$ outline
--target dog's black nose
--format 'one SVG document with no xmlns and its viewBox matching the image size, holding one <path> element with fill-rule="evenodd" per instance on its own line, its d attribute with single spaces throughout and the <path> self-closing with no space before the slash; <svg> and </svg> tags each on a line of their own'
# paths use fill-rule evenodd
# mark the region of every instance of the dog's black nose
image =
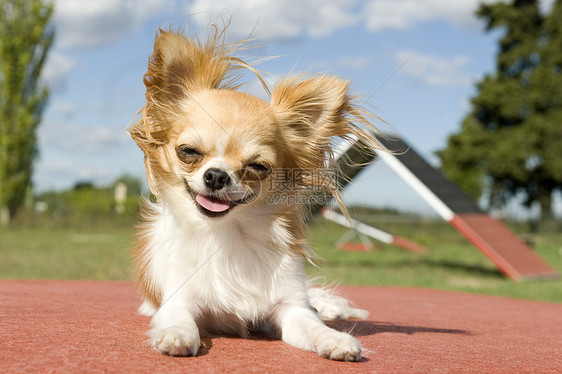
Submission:
<svg viewBox="0 0 562 374">
<path fill-rule="evenodd" d="M 230 182 L 230 178 L 228 174 L 224 171 L 216 168 L 211 168 L 206 170 L 203 177 L 206 186 L 212 190 L 217 191 L 221 189 Z"/>
</svg>

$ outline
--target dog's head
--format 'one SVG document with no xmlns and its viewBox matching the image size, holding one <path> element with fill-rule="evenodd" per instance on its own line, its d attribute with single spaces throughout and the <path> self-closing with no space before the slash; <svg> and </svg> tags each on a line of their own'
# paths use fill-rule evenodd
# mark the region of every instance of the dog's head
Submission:
<svg viewBox="0 0 562 374">
<path fill-rule="evenodd" d="M 326 168 L 326 162 L 331 156 L 331 146 L 333 138 L 354 136 L 373 146 L 377 144 L 370 131 L 374 128 L 354 105 L 348 93 L 348 83 L 332 76 L 307 77 L 300 76 L 283 79 L 272 91 L 270 103 L 235 90 L 231 73 L 239 68 L 254 69 L 231 55 L 231 50 L 221 42 L 221 33 L 217 33 L 203 43 L 174 32 L 160 30 L 156 35 L 154 51 L 149 60 L 149 66 L 144 78 L 147 102 L 142 111 L 142 119 L 130 128 L 130 133 L 145 154 L 145 161 L 149 183 L 152 191 L 157 197 L 174 196 L 174 203 L 184 204 L 188 207 L 194 206 L 206 217 L 214 218 L 226 215 L 249 204 L 267 204 L 269 196 L 283 188 L 292 188 L 291 194 L 318 182 L 309 177 L 299 179 L 296 187 L 293 172 L 275 172 L 281 170 L 318 170 Z M 352 119 L 368 128 L 353 125 Z"/>
</svg>

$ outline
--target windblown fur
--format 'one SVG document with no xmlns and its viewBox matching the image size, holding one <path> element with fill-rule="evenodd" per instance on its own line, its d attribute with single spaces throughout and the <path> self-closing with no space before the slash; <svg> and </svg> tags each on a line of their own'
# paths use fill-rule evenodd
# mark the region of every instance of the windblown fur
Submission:
<svg viewBox="0 0 562 374">
<path fill-rule="evenodd" d="M 308 293 L 302 261 L 309 256 L 305 238 L 304 205 L 297 198 L 321 187 L 334 194 L 341 204 L 336 186 L 314 175 L 332 161 L 332 147 L 336 139 L 358 139 L 369 148 L 379 146 L 372 134 L 377 129 L 367 120 L 370 114 L 360 109 L 349 92 L 349 83 L 332 76 L 290 76 L 283 79 L 272 89 L 270 103 L 237 91 L 236 71 L 249 68 L 265 84 L 255 69 L 233 55 L 242 43 L 224 44 L 224 31 L 215 28 L 205 43 L 169 30 L 158 30 L 145 77 L 146 101 L 139 121 L 130 128 L 130 134 L 144 153 L 148 182 L 157 202 L 145 202 L 134 251 L 136 269 L 143 304 L 141 312 L 153 315 L 150 336 L 154 348 L 165 355 L 194 355 L 198 352 L 201 334 L 237 334 L 243 336 L 256 329 L 271 331 L 289 344 L 335 360 L 357 360 L 361 358 L 361 345 L 349 335 L 328 328 L 320 320 L 315 310 L 326 316 L 365 317 L 365 312 L 350 308 L 345 300 L 318 290 Z M 276 196 L 286 196 L 285 202 L 273 201 Z"/>
</svg>

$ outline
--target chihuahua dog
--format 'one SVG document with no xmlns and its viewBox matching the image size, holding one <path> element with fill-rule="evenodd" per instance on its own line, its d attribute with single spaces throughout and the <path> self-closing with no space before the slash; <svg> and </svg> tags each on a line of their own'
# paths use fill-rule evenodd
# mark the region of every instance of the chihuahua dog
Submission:
<svg viewBox="0 0 562 374">
<path fill-rule="evenodd" d="M 236 79 L 240 69 L 247 69 L 259 76 L 259 72 L 233 54 L 242 44 L 224 43 L 224 30 L 215 29 L 206 40 L 193 39 L 179 32 L 159 29 L 145 76 L 146 104 L 139 112 L 142 116 L 128 131 L 144 153 L 148 181 L 156 202 L 145 200 L 134 250 L 135 261 L 143 303 L 138 312 L 152 316 L 150 342 L 159 353 L 175 356 L 196 356 L 201 346 L 200 336 L 219 334 L 245 336 L 254 331 L 267 331 L 295 347 L 335 360 L 356 361 L 361 359 L 361 345 L 354 337 L 326 326 L 321 320 L 340 318 L 366 318 L 367 312 L 349 307 L 346 300 L 320 289 L 308 287 L 302 260 L 311 258 L 305 240 L 306 214 L 304 200 L 296 197 L 308 196 L 317 185 L 340 197 L 331 179 L 319 175 L 332 169 L 334 140 L 354 138 L 369 148 L 377 146 L 373 126 L 348 92 L 348 83 L 333 76 L 290 76 L 282 79 L 271 91 L 260 77 L 270 96 L 270 103 L 237 90 Z"/>
</svg>

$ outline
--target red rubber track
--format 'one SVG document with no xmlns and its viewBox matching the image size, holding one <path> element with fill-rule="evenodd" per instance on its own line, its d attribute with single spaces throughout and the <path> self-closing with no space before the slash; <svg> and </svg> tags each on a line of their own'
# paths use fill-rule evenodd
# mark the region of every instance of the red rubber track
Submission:
<svg viewBox="0 0 562 374">
<path fill-rule="evenodd" d="M 134 283 L 123 282 L 21 280 L 0 280 L 0 372 L 43 373 L 151 373 L 220 372 L 339 373 L 473 372 L 520 373 L 527 372 L 562 373 L 562 304 L 547 303 L 423 289 L 367 287 L 342 287 L 341 294 L 353 301 L 356 306 L 370 310 L 371 315 L 367 321 L 340 321 L 331 325 L 341 330 L 351 330 L 366 350 L 363 362 L 353 363 L 332 362 L 289 346 L 280 341 L 262 338 L 244 339 L 221 337 L 203 340 L 206 348 L 199 357 L 181 358 L 163 356 L 153 351 L 146 343 L 145 333 L 149 326 L 149 318 L 136 315 L 138 303 Z"/>
</svg>

